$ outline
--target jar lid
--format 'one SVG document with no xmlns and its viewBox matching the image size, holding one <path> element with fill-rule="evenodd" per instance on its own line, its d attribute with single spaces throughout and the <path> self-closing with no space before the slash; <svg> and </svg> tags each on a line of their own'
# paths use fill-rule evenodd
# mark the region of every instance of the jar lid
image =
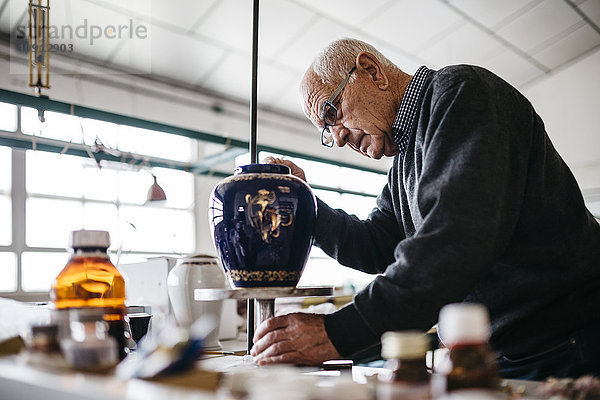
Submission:
<svg viewBox="0 0 600 400">
<path fill-rule="evenodd" d="M 181 261 L 182 263 L 195 264 L 219 264 L 219 259 L 216 257 L 212 255 L 204 254 L 195 254 L 182 258 Z"/>
<path fill-rule="evenodd" d="M 106 248 L 110 247 L 110 237 L 109 232 L 105 231 L 97 230 L 79 230 L 71 232 L 70 241 L 70 248 Z"/>
<path fill-rule="evenodd" d="M 490 326 L 488 313 L 486 307 L 480 304 L 468 303 L 457 303 L 444 306 L 440 311 L 438 327 L 438 333 L 442 341 L 446 346 L 451 347 L 458 344 L 478 344 L 487 342 L 490 336 Z"/>
<path fill-rule="evenodd" d="M 237 167 L 234 171 L 234 175 L 242 174 L 247 173 L 265 173 L 286 174 L 290 174 L 291 172 L 290 168 L 284 165 L 278 164 L 252 164 L 244 165 Z"/>
<path fill-rule="evenodd" d="M 412 331 L 405 331 L 403 332 L 387 332 L 382 335 L 381 343 L 382 345 L 382 357 L 385 359 L 394 359 L 398 358 L 403 359 L 419 358 L 424 356 L 429 349 L 429 340 L 426 335 L 420 332 Z"/>
</svg>

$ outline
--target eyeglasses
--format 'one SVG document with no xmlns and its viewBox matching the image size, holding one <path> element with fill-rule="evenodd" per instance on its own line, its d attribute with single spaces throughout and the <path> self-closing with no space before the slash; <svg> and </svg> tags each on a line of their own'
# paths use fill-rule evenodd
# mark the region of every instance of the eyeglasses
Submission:
<svg viewBox="0 0 600 400">
<path fill-rule="evenodd" d="M 321 132 L 321 142 L 323 146 L 329 147 L 333 147 L 334 139 L 329 127 L 335 125 L 337 121 L 337 116 L 338 108 L 333 103 L 333 102 L 341 92 L 347 83 L 351 75 L 355 71 L 356 67 L 355 65 L 348 73 L 344 80 L 340 84 L 331 95 L 324 103 L 322 113 L 323 128 Z"/>
</svg>

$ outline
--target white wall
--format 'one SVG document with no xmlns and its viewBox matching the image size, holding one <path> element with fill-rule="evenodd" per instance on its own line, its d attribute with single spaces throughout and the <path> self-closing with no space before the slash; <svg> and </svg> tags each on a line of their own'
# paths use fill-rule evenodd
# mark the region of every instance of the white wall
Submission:
<svg viewBox="0 0 600 400">
<path fill-rule="evenodd" d="M 545 123 L 546 129 L 556 148 L 573 171 L 582 189 L 600 188 L 600 49 L 555 74 L 523 91 L 532 103 Z"/>
</svg>

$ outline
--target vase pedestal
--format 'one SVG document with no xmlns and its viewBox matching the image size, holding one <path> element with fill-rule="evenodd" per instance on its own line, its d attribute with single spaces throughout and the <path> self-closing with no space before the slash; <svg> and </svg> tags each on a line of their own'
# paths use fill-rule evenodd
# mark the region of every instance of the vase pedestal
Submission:
<svg viewBox="0 0 600 400">
<path fill-rule="evenodd" d="M 194 289 L 194 301 L 209 301 L 231 299 L 241 300 L 246 299 L 255 299 L 257 306 L 257 311 L 256 326 L 260 325 L 264 321 L 274 316 L 274 304 L 276 298 L 287 297 L 301 297 L 332 296 L 334 293 L 334 288 L 330 286 L 322 287 L 275 287 L 253 288 L 219 289 L 215 288 L 203 289 Z M 248 354 L 252 346 L 252 338 L 249 330 L 247 340 L 247 348 Z"/>
</svg>

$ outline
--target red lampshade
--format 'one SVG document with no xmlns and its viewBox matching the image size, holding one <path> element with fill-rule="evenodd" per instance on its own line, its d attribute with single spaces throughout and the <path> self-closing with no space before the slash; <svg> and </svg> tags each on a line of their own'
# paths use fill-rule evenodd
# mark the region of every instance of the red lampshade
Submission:
<svg viewBox="0 0 600 400">
<path fill-rule="evenodd" d="M 154 181 L 152 185 L 149 189 L 148 191 L 147 200 L 148 202 L 159 201 L 165 201 L 166 199 L 166 195 L 163 189 L 158 185 L 156 176 L 152 175 Z"/>
</svg>

